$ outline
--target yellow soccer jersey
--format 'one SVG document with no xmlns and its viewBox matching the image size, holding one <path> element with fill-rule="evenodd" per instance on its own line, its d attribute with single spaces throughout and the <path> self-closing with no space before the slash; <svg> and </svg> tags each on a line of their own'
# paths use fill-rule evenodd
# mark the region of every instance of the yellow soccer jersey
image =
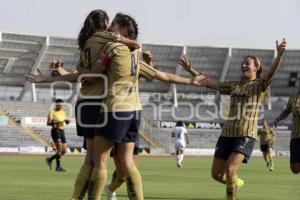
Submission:
<svg viewBox="0 0 300 200">
<path fill-rule="evenodd" d="M 104 102 L 106 106 L 104 109 L 105 112 L 110 112 L 133 111 L 142 110 L 139 95 L 139 78 L 140 68 L 138 54 L 138 49 L 131 52 L 128 47 L 120 43 L 116 43 L 108 42 L 103 49 L 105 54 L 110 58 L 110 63 L 106 71 L 108 82 L 107 96 Z"/>
<path fill-rule="evenodd" d="M 258 136 L 260 136 L 260 144 L 263 145 L 269 145 L 273 143 L 274 141 L 274 133 L 272 128 L 268 127 L 269 128 L 263 129 L 263 128 L 258 130 Z"/>
<path fill-rule="evenodd" d="M 54 109 L 52 110 L 48 113 L 48 117 L 47 121 L 49 122 L 53 121 L 54 123 L 54 124 L 53 128 L 64 129 L 65 123 L 64 123 L 67 118 L 65 111 L 62 109 L 61 109 L 58 111 Z"/>
<path fill-rule="evenodd" d="M 96 61 L 99 56 L 100 51 L 105 44 L 109 42 L 113 42 L 115 40 L 114 39 L 109 32 L 103 31 L 101 32 L 97 32 L 87 40 L 83 48 L 80 53 L 80 62 L 82 67 L 87 69 L 91 69 L 92 64 Z M 86 81 L 82 81 L 79 99 L 85 99 L 84 95 L 85 96 L 98 96 L 102 94 L 104 90 L 103 86 L 104 86 L 103 80 L 99 78 L 94 82 L 90 83 Z"/>
<path fill-rule="evenodd" d="M 292 127 L 291 138 L 300 138 L 300 93 L 295 95 L 294 95 L 289 98 L 288 102 L 284 111 L 284 112 L 289 113 L 293 112 L 292 113 L 292 120 L 293 118 Z"/>
<path fill-rule="evenodd" d="M 271 81 L 264 77 L 257 79 L 245 83 L 239 82 L 229 82 L 219 83 L 219 90 L 221 94 L 225 94 L 230 95 L 230 108 L 228 118 L 225 123 L 222 132 L 221 136 L 228 137 L 235 137 L 246 136 L 251 137 L 257 139 L 257 127 L 258 117 L 259 111 L 262 105 L 262 101 L 265 97 L 267 88 L 270 84 Z"/>
</svg>

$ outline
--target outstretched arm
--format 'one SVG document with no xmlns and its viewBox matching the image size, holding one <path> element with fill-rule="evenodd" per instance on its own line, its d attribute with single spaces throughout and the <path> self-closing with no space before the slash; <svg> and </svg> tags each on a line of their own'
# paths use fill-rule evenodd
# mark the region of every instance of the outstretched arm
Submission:
<svg viewBox="0 0 300 200">
<path fill-rule="evenodd" d="M 193 80 L 188 78 L 181 77 L 176 75 L 164 72 L 157 70 L 157 72 L 155 76 L 154 75 L 154 79 L 155 79 L 165 82 L 169 83 L 182 84 L 189 85 L 194 84 Z"/>
<path fill-rule="evenodd" d="M 279 122 L 283 120 L 289 116 L 290 112 L 284 111 L 274 120 L 273 125 L 276 127 L 277 126 Z"/>
<path fill-rule="evenodd" d="M 27 82 L 28 81 L 32 83 L 51 83 L 57 81 L 64 81 L 77 82 L 79 76 L 83 74 L 94 74 L 101 73 L 105 70 L 107 62 L 107 56 L 102 52 L 101 52 L 99 57 L 92 66 L 92 68 L 90 69 L 86 69 L 82 67 L 79 64 L 77 67 L 77 71 L 73 73 L 68 73 L 60 76 L 56 76 L 52 77 L 46 76 L 38 69 L 37 70 L 38 74 L 37 75 L 30 73 L 27 74 L 25 78 Z M 85 77 L 84 79 L 90 82 L 96 81 L 97 77 Z"/>
<path fill-rule="evenodd" d="M 290 97 L 287 104 L 285 108 L 278 117 L 274 120 L 273 125 L 276 127 L 278 123 L 288 117 L 289 115 L 292 111 L 292 97 Z"/>
<path fill-rule="evenodd" d="M 145 62 L 140 63 L 141 67 L 141 73 L 144 74 L 152 74 L 151 77 L 152 79 L 156 79 L 164 82 L 178 84 L 193 85 L 200 86 L 201 84 L 201 82 L 195 78 L 192 79 L 181 77 L 177 75 L 165 72 L 158 70 L 154 67 L 153 66 L 152 60 L 152 56 L 150 51 L 145 51 L 147 52 L 143 52 L 143 58 Z"/>
<path fill-rule="evenodd" d="M 78 77 L 78 73 L 71 73 L 60 76 L 53 76 L 55 77 L 45 76 L 38 68 L 37 70 L 38 74 L 36 75 L 32 73 L 28 73 L 25 77 L 26 81 L 28 81 L 32 83 L 51 83 L 57 81 L 65 81 L 76 82 Z"/>
</svg>

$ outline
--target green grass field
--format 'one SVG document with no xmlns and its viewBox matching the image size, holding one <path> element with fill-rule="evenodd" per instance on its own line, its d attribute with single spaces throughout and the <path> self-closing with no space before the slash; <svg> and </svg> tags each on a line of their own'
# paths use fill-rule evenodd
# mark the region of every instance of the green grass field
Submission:
<svg viewBox="0 0 300 200">
<path fill-rule="evenodd" d="M 175 161 L 174 157 L 140 157 L 139 167 L 143 178 L 144 190 L 145 199 L 160 200 L 225 200 L 225 186 L 214 181 L 210 176 L 210 169 L 212 158 L 208 157 L 186 157 L 184 161 L 184 167 L 180 169 L 175 166 Z M 0 200 L 69 200 L 72 192 L 74 179 L 83 161 L 83 156 L 65 156 L 62 161 L 63 166 L 67 169 L 67 173 L 59 173 L 49 170 L 45 163 L 45 156 L 22 156 L 0 155 Z M 274 172 L 270 172 L 266 169 L 264 161 L 260 158 L 252 158 L 249 164 L 242 167 L 239 174 L 245 181 L 245 186 L 238 193 L 239 200 L 300 200 L 300 175 L 293 175 L 289 170 L 289 163 L 287 158 L 276 159 Z M 118 191 L 118 199 L 123 200 L 127 199 L 124 185 Z M 111 161 L 109 164 L 109 172 L 113 170 L 113 165 Z"/>
</svg>

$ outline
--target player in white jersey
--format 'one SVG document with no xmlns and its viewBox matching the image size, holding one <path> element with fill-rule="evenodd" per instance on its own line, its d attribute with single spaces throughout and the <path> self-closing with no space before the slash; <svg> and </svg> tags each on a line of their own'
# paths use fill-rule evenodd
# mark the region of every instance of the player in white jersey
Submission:
<svg viewBox="0 0 300 200">
<path fill-rule="evenodd" d="M 176 157 L 177 165 L 178 167 L 182 167 L 182 163 L 184 156 L 184 151 L 187 143 L 188 145 L 189 143 L 189 137 L 187 131 L 186 127 L 185 129 L 185 125 L 182 121 L 178 121 L 177 123 L 176 121 L 176 126 L 174 130 L 172 132 L 172 136 L 175 137 L 175 143 Z"/>
</svg>

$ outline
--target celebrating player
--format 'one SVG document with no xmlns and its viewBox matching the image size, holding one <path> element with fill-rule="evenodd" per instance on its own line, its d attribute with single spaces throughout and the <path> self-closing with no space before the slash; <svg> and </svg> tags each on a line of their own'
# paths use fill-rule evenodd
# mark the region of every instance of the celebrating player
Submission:
<svg viewBox="0 0 300 200">
<path fill-rule="evenodd" d="M 235 200 L 237 188 L 243 184 L 242 180 L 238 178 L 237 172 L 242 162 L 246 163 L 250 157 L 257 137 L 257 125 L 259 109 L 274 75 L 280 63 L 283 54 L 286 48 L 286 42 L 284 38 L 280 44 L 276 41 L 277 56 L 273 62 L 269 71 L 265 74 L 261 76 L 262 68 L 259 58 L 252 56 L 246 56 L 242 62 L 241 67 L 242 76 L 240 81 L 226 82 L 217 82 L 210 80 L 207 76 L 202 74 L 197 78 L 202 82 L 202 86 L 212 89 L 217 90 L 222 94 L 230 95 L 231 99 L 229 115 L 223 127 L 221 135 L 218 140 L 216 147 L 212 168 L 212 177 L 216 180 L 226 185 L 226 192 L 227 200 Z M 189 72 L 194 75 L 199 74 L 194 70 L 186 57 L 185 56 L 180 58 L 178 62 Z"/>
<path fill-rule="evenodd" d="M 51 77 L 47 77 L 40 73 L 38 75 L 28 74 L 26 79 L 31 82 L 37 82 L 41 83 L 45 82 L 64 81 L 77 81 L 78 77 L 80 74 L 79 67 L 82 71 L 82 68 L 90 69 L 98 58 L 100 50 L 107 42 L 113 42 L 118 41 L 128 45 L 134 48 L 139 48 L 139 43 L 116 34 L 112 34 L 106 31 L 109 26 L 109 18 L 105 11 L 101 10 L 92 10 L 86 18 L 83 26 L 78 36 L 78 43 L 80 51 L 80 62 L 76 69 L 69 72 L 63 69 L 60 62 L 58 61 L 51 62 L 50 69 L 60 76 Z M 83 79 L 81 85 L 80 93 L 76 105 L 76 119 L 77 135 L 85 137 L 87 152 L 85 157 L 85 161 L 81 168 L 78 176 L 76 180 L 73 196 L 73 200 L 79 200 L 83 199 L 88 187 L 90 177 L 93 166 L 93 161 L 92 157 L 93 153 L 93 138 L 95 130 L 95 126 L 97 123 L 97 117 L 101 108 L 100 104 L 102 101 L 102 96 L 104 89 L 103 80 L 99 79 L 96 79 L 91 82 Z"/>
</svg>

